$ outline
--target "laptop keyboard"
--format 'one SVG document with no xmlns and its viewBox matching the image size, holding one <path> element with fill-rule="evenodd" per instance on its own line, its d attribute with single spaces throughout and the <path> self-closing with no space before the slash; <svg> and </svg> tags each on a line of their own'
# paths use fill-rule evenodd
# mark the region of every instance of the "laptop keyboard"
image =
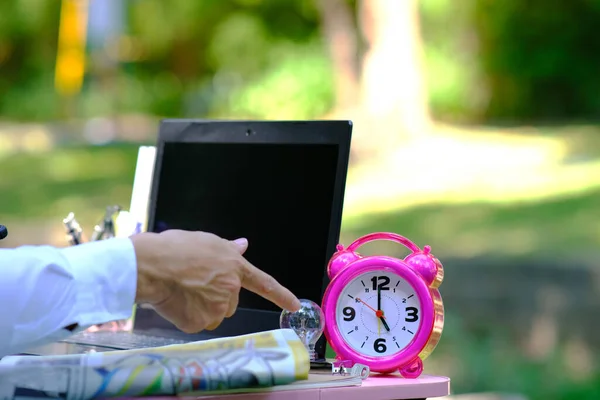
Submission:
<svg viewBox="0 0 600 400">
<path fill-rule="evenodd" d="M 60 341 L 67 343 L 83 345 L 88 345 L 102 347 L 107 347 L 115 349 L 128 349 L 145 348 L 188 343 L 189 341 L 179 339 L 154 336 L 125 332 L 116 332 L 101 331 L 97 332 L 80 332 Z"/>
</svg>

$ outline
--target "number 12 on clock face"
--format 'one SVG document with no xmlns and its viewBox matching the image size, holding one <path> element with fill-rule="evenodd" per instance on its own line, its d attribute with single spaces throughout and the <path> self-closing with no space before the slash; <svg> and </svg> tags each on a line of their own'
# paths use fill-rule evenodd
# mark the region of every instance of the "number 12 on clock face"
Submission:
<svg viewBox="0 0 600 400">
<path fill-rule="evenodd" d="M 410 344 L 419 328 L 420 324 L 420 312 L 421 304 L 412 286 L 398 275 L 390 271 L 381 270 L 365 273 L 357 276 L 347 284 L 338 299 L 336 314 L 336 323 L 344 340 L 353 350 L 366 356 L 377 357 L 394 355 Z"/>
</svg>

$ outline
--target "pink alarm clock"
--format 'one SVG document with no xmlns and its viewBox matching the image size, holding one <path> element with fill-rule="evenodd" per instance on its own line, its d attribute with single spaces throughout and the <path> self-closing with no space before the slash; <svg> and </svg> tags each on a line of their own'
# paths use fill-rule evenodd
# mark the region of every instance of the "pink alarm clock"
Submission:
<svg viewBox="0 0 600 400">
<path fill-rule="evenodd" d="M 328 275 L 331 280 L 324 295 L 322 307 L 325 317 L 325 335 L 329 344 L 335 352 L 337 362 L 354 364 L 358 363 L 366 365 L 374 372 L 391 373 L 397 371 L 405 378 L 418 378 L 423 370 L 423 361 L 433 351 L 440 339 L 443 328 L 444 308 L 438 288 L 443 281 L 443 267 L 439 260 L 430 253 L 430 246 L 425 246 L 422 250 L 407 238 L 393 233 L 378 232 L 357 239 L 345 249 L 340 245 L 328 264 Z M 373 240 L 388 240 L 397 242 L 407 247 L 412 253 L 402 260 L 387 256 L 362 256 L 355 251 L 360 246 Z"/>
</svg>

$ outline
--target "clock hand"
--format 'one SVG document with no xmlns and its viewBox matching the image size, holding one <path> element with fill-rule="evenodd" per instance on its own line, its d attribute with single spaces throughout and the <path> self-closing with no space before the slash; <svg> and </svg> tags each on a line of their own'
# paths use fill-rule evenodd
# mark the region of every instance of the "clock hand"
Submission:
<svg viewBox="0 0 600 400">
<path fill-rule="evenodd" d="M 383 313 L 379 319 L 381 320 L 381 321 L 385 329 L 389 332 L 390 332 L 390 329 L 386 321 L 384 315 L 383 317 Z"/>
<path fill-rule="evenodd" d="M 379 286 L 377 289 L 377 294 L 378 308 L 377 313 L 376 311 L 377 316 L 387 331 L 390 332 L 390 328 L 385 320 L 384 313 L 381 306 L 381 289 Z"/>
<path fill-rule="evenodd" d="M 386 321 L 385 322 L 385 317 L 383 313 L 383 311 L 374 309 L 374 308 L 361 299 L 357 297 L 356 300 L 357 301 L 362 303 L 370 309 L 375 312 L 377 318 L 381 321 L 388 332 L 390 331 L 390 329 Z"/>
<path fill-rule="evenodd" d="M 377 310 L 381 311 L 381 289 L 378 285 L 377 290 Z M 381 329 L 381 318 L 378 318 L 378 336 L 381 336 L 380 327 Z"/>
<path fill-rule="evenodd" d="M 364 301 L 361 299 L 357 297 L 356 299 L 357 301 L 362 303 L 370 309 L 377 314 L 379 313 L 378 310 L 375 309 L 368 304 Z"/>
</svg>

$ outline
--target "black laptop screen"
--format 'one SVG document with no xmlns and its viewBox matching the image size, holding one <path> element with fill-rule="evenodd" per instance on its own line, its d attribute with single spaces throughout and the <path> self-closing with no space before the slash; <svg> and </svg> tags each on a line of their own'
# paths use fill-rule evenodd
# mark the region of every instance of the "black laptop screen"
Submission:
<svg viewBox="0 0 600 400">
<path fill-rule="evenodd" d="M 300 298 L 307 298 L 320 303 L 324 269 L 328 260 L 327 250 L 338 158 L 338 146 L 331 144 L 177 143 L 164 142 L 155 206 L 153 231 L 172 229 L 196 230 L 210 232 L 228 239 L 244 237 L 250 241 L 245 257 L 257 267 L 270 274 Z M 243 289 L 240 295 L 239 308 L 279 311 L 273 304 Z"/>
</svg>

